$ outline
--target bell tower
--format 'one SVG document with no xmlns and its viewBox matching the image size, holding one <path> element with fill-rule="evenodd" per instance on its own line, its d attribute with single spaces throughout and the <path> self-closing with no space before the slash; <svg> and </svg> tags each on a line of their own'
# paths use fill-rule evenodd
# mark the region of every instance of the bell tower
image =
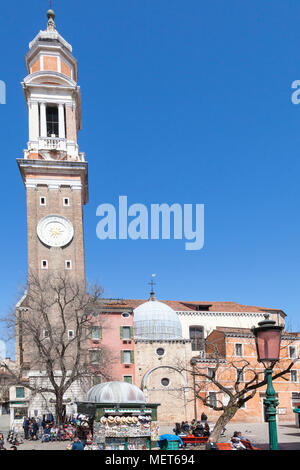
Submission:
<svg viewBox="0 0 300 470">
<path fill-rule="evenodd" d="M 26 190 L 27 202 L 28 252 L 28 270 L 42 275 L 46 272 L 67 271 L 73 274 L 76 281 L 85 281 L 83 225 L 83 207 L 88 201 L 88 165 L 85 159 L 85 154 L 79 151 L 77 139 L 78 133 L 81 128 L 81 93 L 78 84 L 78 64 L 72 53 L 72 46 L 56 31 L 54 11 L 48 10 L 48 22 L 46 30 L 40 32 L 29 45 L 29 51 L 26 56 L 27 75 L 22 83 L 29 116 L 29 140 L 22 159 L 17 161 Z"/>
</svg>

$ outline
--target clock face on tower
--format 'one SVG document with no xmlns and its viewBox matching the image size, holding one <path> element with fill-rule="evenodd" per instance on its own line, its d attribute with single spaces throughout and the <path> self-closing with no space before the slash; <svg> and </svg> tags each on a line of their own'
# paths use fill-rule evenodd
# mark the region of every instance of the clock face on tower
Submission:
<svg viewBox="0 0 300 470">
<path fill-rule="evenodd" d="M 41 242 L 50 247 L 61 247 L 65 246 L 70 243 L 73 238 L 74 234 L 74 229 L 72 223 L 66 218 L 62 216 L 58 215 L 50 215 L 43 218 L 38 222 L 37 229 L 37 234 Z"/>
</svg>

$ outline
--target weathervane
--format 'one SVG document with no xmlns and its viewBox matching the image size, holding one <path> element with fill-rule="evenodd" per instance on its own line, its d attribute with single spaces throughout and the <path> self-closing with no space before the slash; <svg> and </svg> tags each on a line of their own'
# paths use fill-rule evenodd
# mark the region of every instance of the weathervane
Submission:
<svg viewBox="0 0 300 470">
<path fill-rule="evenodd" d="M 154 285 L 156 285 L 156 283 L 154 281 L 154 277 L 156 277 L 156 274 L 152 274 L 152 278 L 149 284 L 151 286 L 150 299 L 151 300 L 156 300 L 155 295 L 154 289 Z"/>
</svg>

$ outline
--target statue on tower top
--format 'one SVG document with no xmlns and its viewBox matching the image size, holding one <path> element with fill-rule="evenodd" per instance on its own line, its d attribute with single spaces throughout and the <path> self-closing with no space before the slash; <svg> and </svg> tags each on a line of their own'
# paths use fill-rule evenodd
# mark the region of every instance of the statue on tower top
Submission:
<svg viewBox="0 0 300 470">
<path fill-rule="evenodd" d="M 55 12 L 51 9 L 49 9 L 47 13 L 48 20 L 47 29 L 48 32 L 54 32 L 56 29 L 54 20 L 55 18 Z"/>
</svg>

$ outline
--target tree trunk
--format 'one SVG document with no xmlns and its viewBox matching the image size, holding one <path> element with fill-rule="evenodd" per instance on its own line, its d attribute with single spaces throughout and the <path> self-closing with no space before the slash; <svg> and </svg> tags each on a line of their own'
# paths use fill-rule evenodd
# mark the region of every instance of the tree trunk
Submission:
<svg viewBox="0 0 300 470">
<path fill-rule="evenodd" d="M 228 403 L 228 404 L 225 409 L 221 416 L 219 417 L 213 430 L 210 437 L 212 437 L 215 442 L 218 442 L 219 439 L 223 429 L 226 425 L 233 417 L 239 409 L 237 405 L 235 405 Z"/>
<path fill-rule="evenodd" d="M 63 394 L 59 393 L 56 396 L 56 401 L 55 410 L 56 414 L 55 421 L 57 426 L 61 425 L 63 421 L 63 414 L 64 410 L 63 399 Z"/>
</svg>

